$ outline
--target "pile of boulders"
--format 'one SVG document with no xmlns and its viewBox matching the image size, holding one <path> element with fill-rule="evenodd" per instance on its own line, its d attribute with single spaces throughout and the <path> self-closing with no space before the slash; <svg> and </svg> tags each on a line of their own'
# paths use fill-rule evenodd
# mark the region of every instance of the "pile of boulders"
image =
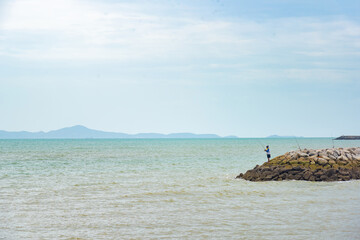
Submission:
<svg viewBox="0 0 360 240">
<path fill-rule="evenodd" d="M 337 148 L 316 150 L 310 149 L 306 149 L 288 152 L 269 161 L 260 166 L 258 164 L 253 170 L 249 170 L 244 174 L 242 173 L 236 177 L 252 181 L 268 181 L 295 180 L 318 181 L 345 181 L 353 179 L 360 179 L 360 147 L 356 148 Z"/>
</svg>

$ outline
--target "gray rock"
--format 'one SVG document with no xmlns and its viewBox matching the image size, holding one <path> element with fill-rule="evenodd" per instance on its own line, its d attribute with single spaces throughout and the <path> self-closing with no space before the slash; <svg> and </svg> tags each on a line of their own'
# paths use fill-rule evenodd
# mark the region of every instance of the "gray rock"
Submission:
<svg viewBox="0 0 360 240">
<path fill-rule="evenodd" d="M 310 156 L 314 156 L 316 153 L 317 152 L 311 151 L 310 151 L 308 155 Z"/>
<path fill-rule="evenodd" d="M 319 163 L 321 165 L 325 165 L 329 162 L 327 160 L 323 158 L 319 158 L 317 161 L 317 163 Z"/>
<path fill-rule="evenodd" d="M 309 180 L 310 176 L 312 176 L 312 173 L 310 171 L 306 171 L 303 175 L 304 180 Z"/>
</svg>

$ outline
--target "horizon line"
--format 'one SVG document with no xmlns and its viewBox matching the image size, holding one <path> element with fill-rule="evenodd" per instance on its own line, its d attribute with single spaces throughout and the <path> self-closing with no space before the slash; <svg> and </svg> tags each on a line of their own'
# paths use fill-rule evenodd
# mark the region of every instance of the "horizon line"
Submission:
<svg viewBox="0 0 360 240">
<path fill-rule="evenodd" d="M 299 136 L 279 135 L 275 134 L 267 136 L 257 137 L 242 136 L 240 137 L 232 134 L 230 135 L 221 136 L 217 134 L 209 133 L 204 133 L 180 132 L 165 133 L 151 132 L 128 133 L 120 132 L 115 132 L 92 129 L 85 126 L 77 124 L 69 127 L 65 127 L 53 130 L 45 131 L 28 131 L 24 130 L 16 131 L 0 130 L 0 132 L 5 132 L 11 134 L 19 134 L 23 133 L 28 134 L 47 134 L 58 131 L 78 128 L 105 134 L 123 134 L 129 136 L 115 137 L 75 137 L 77 136 L 69 137 L 48 137 L 44 136 L 38 137 L 2 137 L 0 135 L 0 139 L 215 139 L 220 138 L 231 139 L 242 138 L 240 139 L 255 138 L 279 139 L 284 138 L 333 138 L 335 137 L 325 136 L 322 137 L 318 136 L 314 136 L 310 137 L 306 136 Z M 180 137 L 170 136 L 177 134 L 190 134 L 195 136 L 193 137 Z M 137 137 L 137 135 L 152 135 L 151 134 L 158 135 L 162 135 L 165 137 Z"/>
</svg>

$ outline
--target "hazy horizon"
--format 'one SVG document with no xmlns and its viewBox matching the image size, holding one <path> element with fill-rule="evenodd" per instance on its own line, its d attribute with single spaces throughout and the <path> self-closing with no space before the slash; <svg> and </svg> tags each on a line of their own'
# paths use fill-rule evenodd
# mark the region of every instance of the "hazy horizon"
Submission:
<svg viewBox="0 0 360 240">
<path fill-rule="evenodd" d="M 275 134 L 314 137 L 322 137 L 346 135 L 360 135 L 360 78 L 360 5 L 358 1 L 279 1 L 238 1 L 232 0 L 204 1 L 160 1 L 66 0 L 5 0 L 0 3 L 0 128 L 9 131 L 47 131 L 80 124 L 92 129 L 133 134 L 144 132 L 172 133 L 177 132 L 211 133 L 223 136 L 234 135 L 241 137 L 262 137 Z"/>
<path fill-rule="evenodd" d="M 14 134 L 19 133 L 42 134 L 46 134 L 54 132 L 62 131 L 66 131 L 70 130 L 72 134 L 77 134 L 79 130 L 82 131 L 94 131 L 109 134 L 122 134 L 128 136 L 123 136 L 124 138 L 128 137 L 132 138 L 136 137 L 143 138 L 144 136 L 149 137 L 153 136 L 163 138 L 176 138 L 176 135 L 180 136 L 180 138 L 184 138 L 184 136 L 188 133 L 190 138 L 197 138 L 200 136 L 204 136 L 207 138 L 211 138 L 211 136 L 218 138 L 311 138 L 313 137 L 302 136 L 280 135 L 276 134 L 272 134 L 267 136 L 255 137 L 247 136 L 239 137 L 235 135 L 227 135 L 225 136 L 212 133 L 211 132 L 207 133 L 185 132 L 171 132 L 167 133 L 155 132 L 144 132 L 132 133 L 109 131 L 104 131 L 100 129 L 91 129 L 86 126 L 82 125 L 75 125 L 73 126 L 68 126 L 57 129 L 53 129 L 48 131 L 29 131 L 25 130 L 15 131 L 9 131 L 5 129 L 0 129 L 0 135 L 0 139 L 6 139 L 1 134 L 4 132 Z M 326 136 L 325 138 L 331 138 L 331 136 Z M 75 138 L 79 138 L 78 136 L 74 135 Z M 320 138 L 315 136 L 314 138 Z M 339 136 L 334 136 L 337 137 Z M 18 138 L 20 137 L 15 137 Z M 114 137 L 117 138 L 119 137 Z"/>
</svg>

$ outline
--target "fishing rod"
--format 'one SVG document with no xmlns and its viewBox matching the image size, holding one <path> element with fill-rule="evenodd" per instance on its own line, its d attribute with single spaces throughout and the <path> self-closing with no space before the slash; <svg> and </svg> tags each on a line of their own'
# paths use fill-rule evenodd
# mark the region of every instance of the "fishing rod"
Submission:
<svg viewBox="0 0 360 240">
<path fill-rule="evenodd" d="M 301 148 L 299 144 L 295 135 L 294 136 L 294 137 L 300 151 L 301 151 Z"/>
<path fill-rule="evenodd" d="M 257 142 L 260 146 L 261 144 L 262 149 L 266 150 L 265 149 L 265 148 L 261 141 L 258 139 L 257 138 Z"/>
</svg>

